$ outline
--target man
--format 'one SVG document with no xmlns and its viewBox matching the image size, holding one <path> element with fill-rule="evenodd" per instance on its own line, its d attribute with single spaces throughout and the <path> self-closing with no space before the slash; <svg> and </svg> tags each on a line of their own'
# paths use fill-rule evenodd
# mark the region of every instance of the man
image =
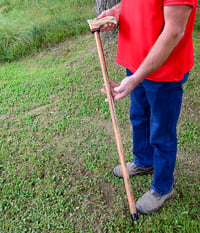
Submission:
<svg viewBox="0 0 200 233">
<path fill-rule="evenodd" d="M 150 190 L 146 193 L 137 201 L 136 206 L 137 210 L 143 214 L 149 214 L 159 209 L 165 201 L 172 197 L 174 193 L 173 184 L 174 180 L 173 176 L 176 158 L 177 148 L 177 140 L 176 127 L 180 112 L 181 107 L 183 90 L 182 85 L 187 80 L 189 72 L 194 64 L 192 40 L 192 32 L 194 24 L 197 5 L 197 0 L 149 0 L 145 1 L 137 0 L 123 0 L 111 9 L 104 11 L 98 18 L 109 16 L 114 16 L 119 24 L 119 36 L 117 56 L 116 60 L 121 65 L 126 67 L 127 75 L 120 84 L 110 80 L 112 86 L 112 93 L 114 100 L 118 100 L 130 94 L 131 105 L 130 108 L 130 117 L 133 129 L 133 146 L 134 160 L 127 165 L 130 176 L 141 174 L 153 173 L 153 178 Z M 114 176 L 122 177 L 122 171 L 120 165 L 113 169 Z M 106 24 L 100 29 L 107 32 L 115 27 L 111 24 Z M 101 89 L 104 93 L 106 89 Z"/>
</svg>

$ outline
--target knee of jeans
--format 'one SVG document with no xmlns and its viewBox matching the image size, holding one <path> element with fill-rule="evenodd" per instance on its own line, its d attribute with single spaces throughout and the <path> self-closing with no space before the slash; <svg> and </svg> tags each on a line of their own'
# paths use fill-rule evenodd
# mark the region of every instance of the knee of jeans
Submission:
<svg viewBox="0 0 200 233">
<path fill-rule="evenodd" d="M 137 113 L 135 114 L 134 112 L 130 112 L 130 118 L 132 125 L 132 126 L 138 128 L 136 127 L 142 128 L 140 127 L 145 128 L 147 128 L 146 130 L 148 130 L 148 120 L 146 116 L 143 114 L 138 115 Z"/>
<path fill-rule="evenodd" d="M 150 136 L 150 143 L 152 147 L 153 145 L 153 147 L 158 149 L 162 151 L 168 152 L 173 151 L 177 151 L 177 139 L 175 138 L 171 138 L 171 139 L 168 137 L 162 136 L 164 137 L 157 135 L 159 136 L 152 135 L 154 136 Z"/>
</svg>

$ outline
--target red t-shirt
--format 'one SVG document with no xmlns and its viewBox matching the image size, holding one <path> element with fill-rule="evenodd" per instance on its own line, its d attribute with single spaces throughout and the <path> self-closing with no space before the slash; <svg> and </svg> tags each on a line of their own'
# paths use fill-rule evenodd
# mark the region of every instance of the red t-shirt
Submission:
<svg viewBox="0 0 200 233">
<path fill-rule="evenodd" d="M 193 52 L 192 33 L 195 19 L 197 4 L 197 0 L 144 0 L 146 1 L 138 0 L 122 0 L 121 6 L 120 17 L 119 37 L 116 62 L 127 68 L 133 72 L 135 72 L 149 52 L 155 42 L 162 31 L 164 24 L 164 13 L 163 7 L 171 5 L 189 5 L 193 6 L 193 9 L 187 24 L 184 36 L 175 48 L 163 65 L 146 78 L 155 81 L 165 81 L 169 82 L 182 80 L 184 74 L 191 70 L 191 69 L 194 64 Z"/>
</svg>

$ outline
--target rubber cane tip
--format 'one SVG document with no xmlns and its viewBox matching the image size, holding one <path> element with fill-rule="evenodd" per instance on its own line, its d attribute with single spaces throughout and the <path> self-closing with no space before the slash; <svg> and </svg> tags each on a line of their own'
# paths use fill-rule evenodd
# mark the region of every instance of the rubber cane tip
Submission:
<svg viewBox="0 0 200 233">
<path fill-rule="evenodd" d="M 137 213 L 133 213 L 135 214 L 131 214 L 131 217 L 132 221 L 137 221 L 139 218 Z"/>
</svg>

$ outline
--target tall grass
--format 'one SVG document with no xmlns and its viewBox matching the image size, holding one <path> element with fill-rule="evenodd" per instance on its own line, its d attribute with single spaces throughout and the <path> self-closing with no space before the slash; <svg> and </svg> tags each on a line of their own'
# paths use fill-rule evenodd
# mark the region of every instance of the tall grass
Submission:
<svg viewBox="0 0 200 233">
<path fill-rule="evenodd" d="M 58 1 L 50 0 L 0 0 L 0 62 L 12 61 L 45 47 L 51 44 L 57 43 L 68 37 L 77 35 L 89 29 L 85 19 L 91 18 L 95 16 L 95 0 L 56 0 Z M 195 31 L 200 32 L 200 14 L 198 10 L 195 26 Z"/>
<path fill-rule="evenodd" d="M 32 51 L 36 51 L 41 48 L 53 43 L 59 42 L 63 39 L 70 36 L 77 35 L 89 29 L 86 20 L 89 17 L 93 17 L 95 13 L 93 0 L 38 0 L 34 1 L 28 0 L 0 0 L 0 6 L 0 62 L 11 61 L 28 54 Z"/>
<path fill-rule="evenodd" d="M 198 3 L 197 11 L 195 23 L 194 30 L 195 32 L 200 33 L 200 3 Z"/>
</svg>

